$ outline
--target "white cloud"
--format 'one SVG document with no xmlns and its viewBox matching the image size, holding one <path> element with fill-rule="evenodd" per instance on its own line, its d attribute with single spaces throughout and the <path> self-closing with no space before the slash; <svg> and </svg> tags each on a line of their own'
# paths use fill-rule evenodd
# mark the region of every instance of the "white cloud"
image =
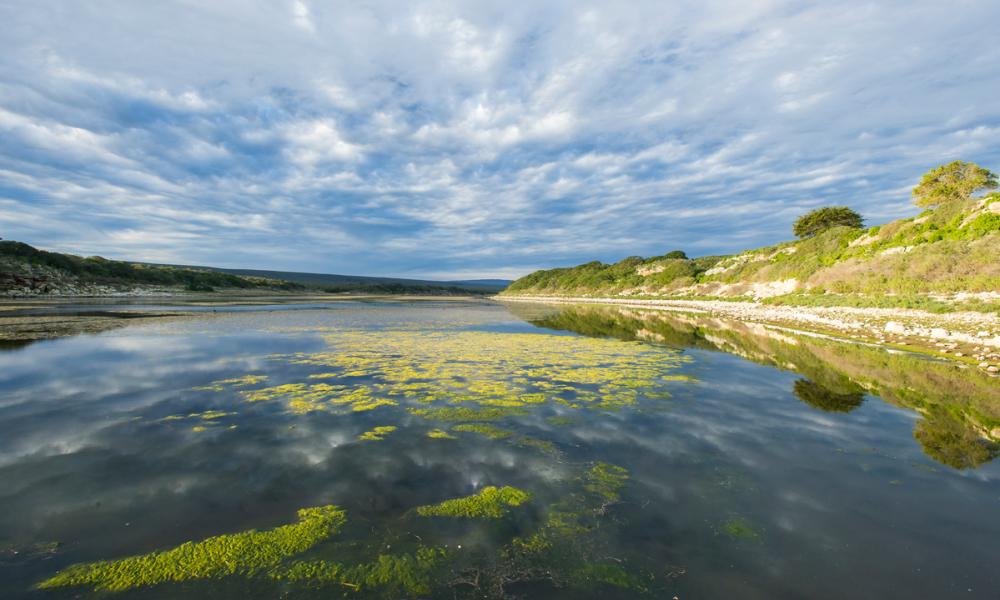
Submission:
<svg viewBox="0 0 1000 600">
<path fill-rule="evenodd" d="M 285 134 L 289 144 L 287 152 L 291 161 L 300 165 L 310 166 L 327 161 L 349 161 L 359 159 L 363 157 L 362 147 L 345 140 L 332 119 L 315 119 L 290 123 L 285 128 Z"/>
<path fill-rule="evenodd" d="M 252 5 L 241 0 L 140 4 L 114 0 L 101 12 L 73 2 L 56 10 L 25 0 L 0 5 L 5 52 L 0 58 L 0 179 L 5 237 L 120 257 L 170 256 L 181 262 L 381 274 L 512 274 L 539 267 L 691 247 L 712 254 L 783 238 L 798 209 L 827 202 L 850 204 L 875 221 L 910 212 L 907 190 L 925 169 L 959 157 L 1000 169 L 1000 110 L 994 98 L 1000 73 L 1000 50 L 986 43 L 1000 8 L 975 1 L 958 10 L 931 1 L 835 4 L 715 0 L 688 6 L 641 0 L 627 6 L 598 2 L 422 2 L 322 3 L 300 0 Z"/>
<path fill-rule="evenodd" d="M 309 7 L 303 0 L 293 0 L 292 5 L 292 9 L 293 23 L 298 27 L 310 33 L 316 33 L 315 25 L 312 19 Z"/>
</svg>

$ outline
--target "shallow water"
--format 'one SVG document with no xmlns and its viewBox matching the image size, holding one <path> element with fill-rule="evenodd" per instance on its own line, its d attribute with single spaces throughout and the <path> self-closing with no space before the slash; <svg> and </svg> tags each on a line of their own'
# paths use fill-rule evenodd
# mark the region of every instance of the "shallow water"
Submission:
<svg viewBox="0 0 1000 600">
<path fill-rule="evenodd" d="M 996 446 L 982 436 L 1000 424 L 1000 384 L 994 379 L 944 363 L 755 326 L 658 312 L 596 307 L 551 307 L 481 303 L 344 302 L 321 306 L 236 308 L 210 318 L 137 325 L 111 332 L 0 349 L 0 598 L 273 598 L 386 597 L 671 598 L 998 598 L 1000 470 Z M 297 516 L 298 509 L 330 506 L 323 512 Z"/>
</svg>

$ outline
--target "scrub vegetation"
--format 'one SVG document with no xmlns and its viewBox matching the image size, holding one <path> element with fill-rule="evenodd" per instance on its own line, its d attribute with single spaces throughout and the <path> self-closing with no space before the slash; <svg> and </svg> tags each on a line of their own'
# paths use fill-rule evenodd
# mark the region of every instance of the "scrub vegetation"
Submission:
<svg viewBox="0 0 1000 600">
<path fill-rule="evenodd" d="M 977 197 L 972 194 L 996 187 L 996 175 L 971 163 L 957 162 L 930 171 L 914 190 L 915 203 L 927 209 L 917 216 L 863 230 L 860 216 L 846 207 L 828 207 L 803 215 L 793 229 L 802 239 L 722 257 L 678 258 L 668 255 L 646 258 L 631 256 L 611 265 L 594 261 L 579 266 L 534 272 L 510 284 L 503 295 L 578 296 L 681 297 L 690 298 L 717 297 L 745 298 L 782 297 L 784 302 L 804 305 L 813 302 L 835 305 L 870 302 L 908 304 L 933 301 L 947 307 L 955 304 L 930 297 L 965 292 L 997 292 L 1000 283 L 1000 193 Z"/>
<path fill-rule="evenodd" d="M 300 284 L 260 277 L 239 276 L 216 271 L 110 260 L 100 257 L 84 257 L 40 250 L 21 242 L 5 240 L 0 242 L 0 284 L 27 286 L 48 286 L 54 289 L 70 284 L 76 286 L 98 285 L 109 286 L 130 286 L 137 285 L 173 287 L 202 292 L 223 288 L 247 290 L 257 288 L 287 290 L 303 289 Z"/>
</svg>

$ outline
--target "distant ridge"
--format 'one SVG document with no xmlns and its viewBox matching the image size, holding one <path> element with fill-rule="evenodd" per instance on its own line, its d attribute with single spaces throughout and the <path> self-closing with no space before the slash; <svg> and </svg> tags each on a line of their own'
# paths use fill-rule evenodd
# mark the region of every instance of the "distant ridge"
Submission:
<svg viewBox="0 0 1000 600">
<path fill-rule="evenodd" d="M 185 292 L 212 292 L 220 290 L 256 290 L 260 292 L 317 292 L 328 293 L 432 295 L 477 295 L 494 294 L 505 288 L 509 281 L 492 279 L 453 281 L 442 281 L 244 269 L 237 269 L 110 260 L 95 256 L 85 257 L 37 249 L 22 242 L 0 239 L 0 294 L 7 296 L 89 296 L 167 294 Z"/>
<path fill-rule="evenodd" d="M 184 265 L 162 265 L 179 268 L 214 271 L 240 276 L 282 280 L 309 286 L 366 286 L 391 285 L 445 287 L 459 287 L 484 292 L 498 292 L 507 287 L 512 281 L 499 279 L 483 279 L 444 281 L 368 276 L 279 271 L 248 269 L 237 269 Z"/>
</svg>

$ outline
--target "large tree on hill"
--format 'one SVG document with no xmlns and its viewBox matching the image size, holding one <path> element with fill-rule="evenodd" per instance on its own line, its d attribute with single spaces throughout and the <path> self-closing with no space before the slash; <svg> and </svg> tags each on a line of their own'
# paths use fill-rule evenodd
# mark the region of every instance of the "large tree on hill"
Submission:
<svg viewBox="0 0 1000 600">
<path fill-rule="evenodd" d="M 813 236 L 832 227 L 843 226 L 854 228 L 862 228 L 864 219 L 855 211 L 845 206 L 819 208 L 799 217 L 793 225 L 793 234 L 800 238 L 805 238 Z"/>
<path fill-rule="evenodd" d="M 996 175 L 972 162 L 954 161 L 930 170 L 924 175 L 919 183 L 912 191 L 914 202 L 917 206 L 926 207 L 933 207 L 950 202 L 968 199 L 977 192 L 996 188 L 998 184 Z"/>
</svg>

